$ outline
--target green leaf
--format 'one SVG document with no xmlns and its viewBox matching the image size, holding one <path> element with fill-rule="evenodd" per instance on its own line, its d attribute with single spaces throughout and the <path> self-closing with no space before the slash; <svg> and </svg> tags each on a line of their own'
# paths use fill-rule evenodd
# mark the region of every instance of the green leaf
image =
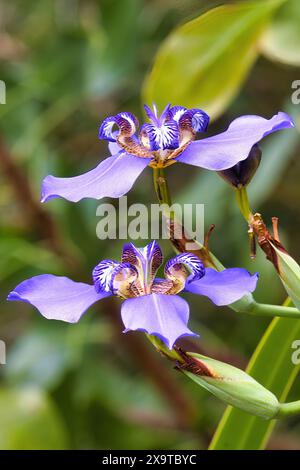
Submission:
<svg viewBox="0 0 300 470">
<path fill-rule="evenodd" d="M 300 66 L 300 7 L 299 0 L 288 0 L 278 11 L 272 22 L 269 26 L 264 35 L 261 42 L 261 52 L 265 54 L 269 59 L 296 66 Z"/>
<path fill-rule="evenodd" d="M 4 389 L 0 389 L 0 419 L 1 423 L 0 442 L 0 448 L 7 450 L 23 450 L 62 449 L 67 447 L 67 440 L 64 427 L 60 417 L 54 405 L 46 395 L 37 389 L 26 389 L 22 390 Z"/>
<path fill-rule="evenodd" d="M 257 45 L 264 27 L 274 10 L 281 5 L 282 0 L 274 1 L 258 1 L 217 7 L 176 29 L 165 41 L 159 50 L 152 70 L 145 82 L 143 94 L 144 102 L 150 103 L 154 101 L 161 108 L 169 102 L 189 107 L 202 107 L 213 117 L 220 115 L 231 100 L 235 97 L 255 60 L 258 54 Z"/>
<path fill-rule="evenodd" d="M 279 401 L 284 402 L 300 369 L 300 365 L 293 365 L 291 358 L 292 351 L 291 346 L 294 340 L 299 339 L 300 333 L 300 321 L 291 319 L 282 319 L 276 318 L 271 323 L 261 340 L 253 355 L 246 372 L 276 395 Z M 223 416 L 210 446 L 210 450 L 219 450 L 223 449 L 238 450 L 243 450 L 248 449 L 252 450 L 265 448 L 272 431 L 277 421 L 265 421 L 228 406 Z"/>
<path fill-rule="evenodd" d="M 18 271 L 21 267 L 28 266 L 33 267 L 41 271 L 62 273 L 64 272 L 62 260 L 47 249 L 37 244 L 30 243 L 24 239 L 10 237 L 10 238 L 1 238 L 0 255 L 0 278 L 3 282 L 4 279 Z"/>
</svg>

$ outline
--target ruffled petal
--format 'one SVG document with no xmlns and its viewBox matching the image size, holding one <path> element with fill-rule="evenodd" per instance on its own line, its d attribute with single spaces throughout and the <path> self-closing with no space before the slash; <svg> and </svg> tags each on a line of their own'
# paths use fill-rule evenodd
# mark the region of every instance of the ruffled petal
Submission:
<svg viewBox="0 0 300 470">
<path fill-rule="evenodd" d="M 178 123 L 178 122 L 180 118 L 187 110 L 187 108 L 182 106 L 176 105 L 177 106 L 172 106 L 169 110 L 168 118 L 174 120 Z"/>
<path fill-rule="evenodd" d="M 162 252 L 160 247 L 156 240 L 154 240 L 144 247 L 140 248 L 136 247 L 133 243 L 126 243 L 123 247 L 122 262 L 129 263 L 136 268 L 139 274 L 139 279 L 145 290 L 150 287 L 157 271 L 161 265 L 163 260 Z"/>
<path fill-rule="evenodd" d="M 99 292 L 107 292 L 124 297 L 130 296 L 132 283 L 137 279 L 138 273 L 135 267 L 128 263 L 122 263 L 112 260 L 103 260 L 95 267 L 92 274 L 96 291 Z"/>
<path fill-rule="evenodd" d="M 159 294 L 152 294 L 125 300 L 122 305 L 121 312 L 122 319 L 125 327 L 124 333 L 133 330 L 138 330 L 158 336 L 166 345 L 171 350 L 176 340 L 183 336 L 198 336 L 187 327 L 189 316 L 189 307 L 186 301 L 178 296 Z"/>
<path fill-rule="evenodd" d="M 116 142 L 117 137 L 121 134 L 129 137 L 134 135 L 136 133 L 138 125 L 138 121 L 136 117 L 132 113 L 128 112 L 123 112 L 117 114 L 114 116 L 107 117 L 100 126 L 99 131 L 99 138 L 112 142 Z M 119 127 L 119 133 L 114 130 L 115 126 Z"/>
<path fill-rule="evenodd" d="M 200 132 L 205 132 L 209 124 L 210 119 L 208 115 L 202 110 L 197 108 L 193 108 L 185 111 L 180 117 L 178 121 L 180 130 L 191 130 L 195 132 L 195 133 Z"/>
<path fill-rule="evenodd" d="M 149 123 L 144 124 L 141 129 L 141 138 L 142 142 L 148 144 L 151 151 L 155 151 L 161 149 L 176 149 L 179 145 L 179 135 L 178 126 L 175 121 L 169 120 L 157 125 Z"/>
<path fill-rule="evenodd" d="M 85 198 L 90 198 L 99 199 L 106 197 L 118 198 L 125 194 L 129 191 L 140 174 L 146 168 L 150 161 L 150 159 L 138 157 L 124 153 L 115 156 L 109 157 L 103 161 L 94 169 L 88 172 L 78 176 L 69 178 L 60 178 L 49 175 L 43 180 L 42 189 L 41 202 L 45 202 L 51 199 L 58 197 L 66 199 L 73 202 L 77 202 Z"/>
<path fill-rule="evenodd" d="M 89 285 L 84 283 L 75 282 L 65 277 L 50 275 L 45 274 L 33 277 L 19 284 L 9 295 L 7 300 L 12 301 L 21 301 L 29 303 L 38 309 L 45 318 L 59 320 L 71 323 L 76 323 L 90 306 L 97 301 L 110 295 L 106 292 L 97 293 L 93 285 Z"/>
<path fill-rule="evenodd" d="M 203 277 L 205 273 L 205 268 L 203 262 L 196 256 L 191 253 L 182 253 L 170 259 L 169 259 L 165 266 L 165 274 L 167 278 L 171 278 L 179 276 L 184 275 L 187 280 L 187 277 L 190 282 L 197 280 Z M 188 272 L 183 269 L 188 268 Z"/>
<path fill-rule="evenodd" d="M 240 299 L 245 295 L 254 291 L 258 280 L 258 273 L 251 275 L 247 270 L 240 268 L 230 268 L 219 272 L 210 268 L 206 268 L 204 276 L 200 279 L 186 284 L 185 290 L 192 293 L 209 297 L 216 305 L 228 305 Z"/>
<path fill-rule="evenodd" d="M 248 157 L 252 147 L 264 137 L 271 133 L 285 128 L 289 128 L 294 126 L 292 119 L 286 113 L 280 112 L 269 120 L 259 116 L 251 115 L 242 116 L 234 120 L 230 125 L 226 131 L 215 136 L 192 142 L 187 147 L 177 158 L 177 161 L 212 170 L 220 171 L 231 167 Z"/>
<path fill-rule="evenodd" d="M 145 145 L 152 151 L 169 149 L 172 150 L 178 148 L 179 144 L 179 131 L 177 122 L 171 118 L 170 111 L 171 107 L 169 103 L 160 115 L 158 115 L 157 105 L 153 104 L 153 112 L 146 104 L 144 107 L 147 115 L 151 122 L 143 125 L 141 129 L 141 142 Z"/>
</svg>

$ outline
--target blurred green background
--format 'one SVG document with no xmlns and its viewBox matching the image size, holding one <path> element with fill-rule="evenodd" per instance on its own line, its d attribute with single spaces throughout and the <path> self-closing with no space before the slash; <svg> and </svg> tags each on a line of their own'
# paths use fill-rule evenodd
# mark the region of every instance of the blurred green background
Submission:
<svg viewBox="0 0 300 470">
<path fill-rule="evenodd" d="M 149 73 L 161 42 L 178 26 L 215 6 L 229 2 L 189 0 L 84 0 L 0 1 L 0 79 L 6 83 L 6 104 L 0 104 L 0 202 L 1 210 L 0 269 L 1 291 L 0 338 L 7 344 L 7 364 L 0 366 L 0 449 L 185 449 L 206 448 L 225 407 L 219 401 L 172 369 L 169 363 L 152 350 L 141 332 L 122 335 L 118 301 L 105 300 L 92 308 L 77 325 L 46 321 L 32 308 L 23 304 L 5 302 L 6 294 L 23 279 L 42 273 L 67 275 L 75 280 L 89 281 L 91 269 L 103 258 L 119 258 L 123 241 L 100 241 L 94 233 L 99 219 L 96 215 L 97 201 L 87 200 L 75 205 L 62 200 L 52 201 L 44 206 L 39 205 L 40 183 L 45 174 L 72 176 L 91 169 L 108 154 L 106 143 L 97 139 L 98 126 L 105 117 L 127 109 L 142 118 L 141 93 L 160 102 L 162 90 Z M 216 119 L 211 125 L 209 134 L 225 129 L 232 119 L 242 114 L 258 114 L 269 117 L 280 110 L 290 111 L 299 125 L 300 106 L 291 102 L 292 82 L 300 78 L 299 61 L 300 42 L 292 24 L 300 13 L 300 3 L 290 0 L 293 15 L 285 8 L 277 11 L 271 27 L 256 41 L 239 81 L 230 86 L 228 96 L 216 105 L 213 98 L 225 91 L 231 74 L 236 77 L 232 64 L 226 69 L 226 56 L 219 55 L 212 68 L 189 81 L 188 100 L 195 106 L 203 106 L 203 101 Z M 249 260 L 247 229 L 237 210 L 232 189 L 214 173 L 174 165 L 168 171 L 173 198 L 177 202 L 205 203 L 205 225 L 216 224 L 210 247 L 226 266 L 242 266 L 261 274 L 256 296 L 260 302 L 281 303 L 286 296 L 270 264 L 259 254 L 255 262 Z M 250 195 L 253 208 L 263 214 L 266 221 L 274 215 L 279 216 L 281 236 L 293 256 L 300 260 L 299 238 L 300 224 L 299 188 L 300 163 L 298 131 L 285 131 L 267 139 L 263 144 L 263 162 L 251 185 Z M 216 308 L 207 300 L 190 296 L 191 328 L 201 333 L 199 341 L 182 341 L 183 346 L 244 368 L 270 320 L 237 314 L 227 308 Z M 278 425 L 269 443 L 269 448 L 300 448 L 300 418 L 293 418 Z M 148 168 L 128 196 L 128 202 L 156 202 Z M 184 93 L 184 72 L 191 59 L 179 50 L 175 60 L 179 75 L 171 76 L 174 88 L 170 89 L 170 99 Z M 246 55 L 239 41 L 235 41 L 229 57 L 241 68 Z M 300 399 L 299 379 L 291 391 L 290 399 Z M 207 91 L 207 100 L 202 96 L 212 79 L 216 93 Z M 166 258 L 173 252 L 165 240 L 162 244 Z M 249 39 L 246 22 L 240 24 L 241 32 Z M 216 38 L 208 38 L 207 55 Z"/>
</svg>

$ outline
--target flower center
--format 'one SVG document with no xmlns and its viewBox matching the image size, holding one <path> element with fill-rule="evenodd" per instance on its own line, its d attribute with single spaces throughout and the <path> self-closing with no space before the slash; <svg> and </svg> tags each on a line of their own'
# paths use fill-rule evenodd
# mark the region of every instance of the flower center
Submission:
<svg viewBox="0 0 300 470">
<path fill-rule="evenodd" d="M 157 168 L 168 166 L 176 162 L 176 159 L 183 151 L 195 138 L 197 132 L 204 132 L 207 128 L 209 121 L 208 115 L 203 111 L 196 108 L 190 109 L 180 106 L 172 106 L 168 104 L 160 115 L 155 104 L 151 110 L 148 106 L 144 106 L 149 122 L 144 123 L 140 129 L 139 135 L 137 135 L 138 121 L 136 117 L 131 113 L 125 112 L 106 118 L 101 125 L 99 131 L 99 137 L 110 141 L 117 142 L 122 149 L 128 153 L 143 158 L 147 158 L 151 159 L 150 166 Z M 114 126 L 118 127 L 118 132 L 114 131 Z"/>
<path fill-rule="evenodd" d="M 129 298 L 142 296 L 157 293 L 169 295 L 173 295 L 178 293 L 184 289 L 187 282 L 201 278 L 205 273 L 205 269 L 203 264 L 196 256 L 189 253 L 185 253 L 178 255 L 167 262 L 164 271 L 165 279 L 155 278 L 156 273 L 162 262 L 162 253 L 157 242 L 155 241 L 143 248 L 137 248 L 131 243 L 126 244 L 123 249 L 122 262 L 119 263 L 113 260 L 105 260 L 99 263 L 93 270 L 93 277 L 95 288 L 97 292 L 106 291 L 123 298 Z"/>
</svg>

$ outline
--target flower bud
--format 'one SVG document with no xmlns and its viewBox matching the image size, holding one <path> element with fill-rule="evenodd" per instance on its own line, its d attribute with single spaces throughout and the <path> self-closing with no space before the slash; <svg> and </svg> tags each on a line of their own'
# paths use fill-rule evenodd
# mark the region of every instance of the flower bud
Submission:
<svg viewBox="0 0 300 470">
<path fill-rule="evenodd" d="M 296 261 L 285 251 L 281 250 L 270 242 L 277 256 L 277 260 L 278 272 L 281 280 L 288 294 L 292 300 L 295 306 L 300 310 L 300 267 Z"/>
<path fill-rule="evenodd" d="M 262 153 L 260 148 L 258 144 L 255 144 L 252 148 L 247 158 L 232 167 L 228 169 L 224 170 L 218 172 L 220 176 L 236 188 L 248 185 L 255 173 L 260 163 Z"/>
<path fill-rule="evenodd" d="M 233 366 L 195 353 L 185 353 L 180 351 L 183 362 L 177 367 L 198 384 L 226 403 L 259 417 L 266 419 L 273 419 L 278 413 L 280 406 L 278 401 L 274 394 L 272 393 L 243 371 Z"/>
</svg>

